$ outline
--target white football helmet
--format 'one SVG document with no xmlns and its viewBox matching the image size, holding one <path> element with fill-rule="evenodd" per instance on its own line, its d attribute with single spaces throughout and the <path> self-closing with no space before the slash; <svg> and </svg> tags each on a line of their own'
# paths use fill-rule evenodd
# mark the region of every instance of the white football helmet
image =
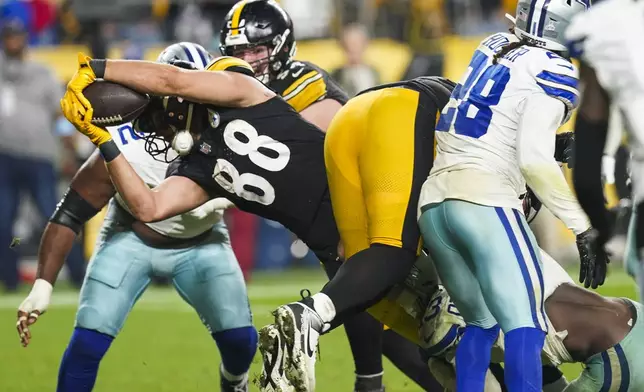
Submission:
<svg viewBox="0 0 644 392">
<path fill-rule="evenodd" d="M 213 59 L 212 55 L 202 46 L 198 44 L 189 42 L 179 42 L 166 47 L 159 55 L 156 62 L 167 64 L 171 63 L 172 61 L 179 60 L 192 63 L 197 69 L 204 70 Z"/>
<path fill-rule="evenodd" d="M 564 33 L 566 29 L 575 15 L 588 9 L 591 5 L 591 0 L 519 0 L 515 18 L 507 14 L 505 16 L 515 24 L 514 30 L 514 34 L 520 39 L 529 41 L 536 46 L 555 51 L 567 51 Z"/>
</svg>

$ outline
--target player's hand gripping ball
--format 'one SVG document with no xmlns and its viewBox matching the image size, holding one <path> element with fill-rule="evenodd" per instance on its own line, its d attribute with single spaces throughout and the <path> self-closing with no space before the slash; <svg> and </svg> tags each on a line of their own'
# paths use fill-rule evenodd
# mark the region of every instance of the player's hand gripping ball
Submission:
<svg viewBox="0 0 644 392">
<path fill-rule="evenodd" d="M 102 127 L 118 125 L 132 121 L 144 111 L 149 101 L 149 97 L 119 84 L 98 80 L 90 65 L 90 58 L 79 52 L 78 59 L 79 69 L 67 86 L 67 91 L 61 102 L 61 107 L 64 115 L 79 131 L 84 134 L 97 146 L 111 140 L 109 132 Z"/>
</svg>

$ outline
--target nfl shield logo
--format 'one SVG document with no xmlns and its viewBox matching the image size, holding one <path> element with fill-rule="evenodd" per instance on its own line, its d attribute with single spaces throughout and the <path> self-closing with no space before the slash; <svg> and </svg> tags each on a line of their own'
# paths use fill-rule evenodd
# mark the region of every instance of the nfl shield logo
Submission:
<svg viewBox="0 0 644 392">
<path fill-rule="evenodd" d="M 200 152 L 201 152 L 204 154 L 209 154 L 211 151 L 211 146 L 208 144 L 204 142 L 202 142 L 199 148 Z"/>
</svg>

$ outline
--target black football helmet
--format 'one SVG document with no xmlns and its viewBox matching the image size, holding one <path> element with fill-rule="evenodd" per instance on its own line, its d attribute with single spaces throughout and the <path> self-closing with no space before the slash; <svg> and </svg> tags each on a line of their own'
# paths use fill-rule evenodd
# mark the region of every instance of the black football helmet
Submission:
<svg viewBox="0 0 644 392">
<path fill-rule="evenodd" d="M 296 51 L 296 44 L 294 36 L 292 19 L 274 0 L 241 0 L 232 7 L 225 19 L 220 34 L 220 50 L 223 55 L 236 56 L 240 51 L 256 47 L 265 46 L 268 51 L 268 57 L 250 62 L 256 73 L 256 77 L 263 82 L 267 83 L 288 67 Z"/>
</svg>

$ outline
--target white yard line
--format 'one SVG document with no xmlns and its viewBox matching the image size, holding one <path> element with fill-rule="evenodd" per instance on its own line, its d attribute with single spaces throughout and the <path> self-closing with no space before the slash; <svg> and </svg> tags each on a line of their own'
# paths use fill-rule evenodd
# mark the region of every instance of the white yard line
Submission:
<svg viewBox="0 0 644 392">
<path fill-rule="evenodd" d="M 248 289 L 249 298 L 251 302 L 259 300 L 299 299 L 299 291 L 304 288 L 310 288 L 313 293 L 321 288 L 325 281 L 318 281 L 288 282 L 288 283 L 268 285 L 266 284 L 251 284 Z M 151 310 L 156 308 L 162 310 L 168 306 L 179 309 L 184 308 L 188 311 L 192 311 L 190 307 L 180 298 L 173 288 L 164 288 L 152 287 L 146 291 L 138 302 L 135 308 L 149 309 Z M 76 307 L 78 303 L 78 293 L 73 291 L 66 291 L 59 293 L 54 292 L 51 307 Z M 0 309 L 15 309 L 24 299 L 26 294 L 9 294 L 0 296 Z"/>
<path fill-rule="evenodd" d="M 303 281 L 292 281 L 269 284 L 264 283 L 250 284 L 248 288 L 249 298 L 252 305 L 254 301 L 287 300 L 298 300 L 300 290 L 307 288 L 314 292 L 320 289 L 325 284 L 323 280 L 309 280 Z M 164 288 L 152 287 L 145 292 L 135 307 L 136 309 L 153 310 L 166 310 L 170 309 L 189 312 L 193 311 L 179 296 L 172 288 Z M 58 293 L 54 291 L 51 307 L 71 307 L 75 308 L 78 304 L 78 293 L 73 291 L 65 291 Z M 632 278 L 620 271 L 616 271 L 607 277 L 604 288 L 618 288 L 635 284 Z M 15 309 L 24 299 L 26 294 L 8 294 L 0 295 L 0 310 Z M 264 304 L 257 306 L 252 306 L 254 312 L 261 313 L 265 307 L 267 312 L 273 309 L 269 306 Z M 574 273 L 572 279 L 576 281 L 577 277 Z"/>
</svg>

